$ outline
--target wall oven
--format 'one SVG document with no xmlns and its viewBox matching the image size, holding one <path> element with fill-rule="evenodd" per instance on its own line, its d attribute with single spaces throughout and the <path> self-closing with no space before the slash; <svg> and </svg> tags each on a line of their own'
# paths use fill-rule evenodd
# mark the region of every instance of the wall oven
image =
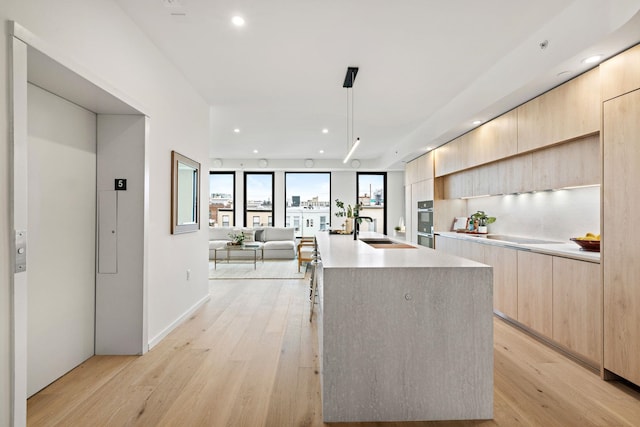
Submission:
<svg viewBox="0 0 640 427">
<path fill-rule="evenodd" d="M 417 243 L 420 245 L 433 248 L 433 200 L 429 200 L 427 201 L 419 201 L 417 204 Z"/>
</svg>

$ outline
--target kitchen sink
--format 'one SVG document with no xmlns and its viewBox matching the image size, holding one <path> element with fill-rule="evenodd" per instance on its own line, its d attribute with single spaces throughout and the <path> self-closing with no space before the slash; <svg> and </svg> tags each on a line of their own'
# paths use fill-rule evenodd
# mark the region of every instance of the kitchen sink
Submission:
<svg viewBox="0 0 640 427">
<path fill-rule="evenodd" d="M 383 238 L 364 238 L 362 239 L 358 239 L 361 241 L 368 244 L 397 244 L 397 242 L 395 242 L 389 239 Z"/>
</svg>

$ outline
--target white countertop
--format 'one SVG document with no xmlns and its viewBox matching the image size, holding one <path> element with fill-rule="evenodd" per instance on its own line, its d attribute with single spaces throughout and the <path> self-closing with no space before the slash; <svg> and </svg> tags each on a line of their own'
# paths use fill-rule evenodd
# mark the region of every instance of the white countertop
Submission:
<svg viewBox="0 0 640 427">
<path fill-rule="evenodd" d="M 386 238 L 395 242 L 412 246 L 412 248 L 375 248 L 364 242 L 353 239 L 353 235 L 339 235 L 326 232 L 318 232 L 316 238 L 322 261 L 323 268 L 405 268 L 409 267 L 420 268 L 447 267 L 476 267 L 485 265 L 473 261 L 436 251 L 429 248 L 409 243 L 374 232 L 361 232 L 358 238 Z"/>
<path fill-rule="evenodd" d="M 600 263 L 600 253 L 596 252 L 584 251 L 576 244 L 572 242 L 566 242 L 539 244 L 521 244 L 498 240 L 488 239 L 484 236 L 470 235 L 464 233 L 448 232 L 436 232 L 435 234 L 450 238 L 453 238 L 478 242 L 479 243 L 507 247 L 539 253 L 569 258 L 597 263 Z M 554 240 L 552 239 L 544 239 L 547 240 Z"/>
</svg>

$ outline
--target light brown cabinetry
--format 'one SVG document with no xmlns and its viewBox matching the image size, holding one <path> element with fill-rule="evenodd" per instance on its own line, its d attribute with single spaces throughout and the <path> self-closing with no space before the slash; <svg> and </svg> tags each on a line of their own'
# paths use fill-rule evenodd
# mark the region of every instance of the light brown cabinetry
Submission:
<svg viewBox="0 0 640 427">
<path fill-rule="evenodd" d="M 437 177 L 495 161 L 499 159 L 517 154 L 517 110 L 512 110 L 453 140 L 435 150 L 435 176 Z"/>
<path fill-rule="evenodd" d="M 407 163 L 405 169 L 405 185 L 408 185 L 429 179 L 433 179 L 434 175 L 433 150 Z"/>
<path fill-rule="evenodd" d="M 562 85 L 555 88 L 533 99 L 517 108 L 517 141 L 519 154 L 550 145 L 584 136 L 598 132 L 600 128 L 600 79 L 599 68 L 595 68 Z"/>
<path fill-rule="evenodd" d="M 552 337 L 552 305 L 553 301 L 552 282 L 552 256 L 524 251 L 517 251 L 518 297 L 518 321 L 528 327 L 547 337 Z"/>
<path fill-rule="evenodd" d="M 640 241 L 631 230 L 635 228 L 640 207 L 640 99 L 640 89 L 605 102 L 603 109 L 603 197 L 602 238 L 604 293 L 604 346 L 603 359 L 604 368 L 640 385 L 640 264 L 638 260 L 640 253 Z"/>
<path fill-rule="evenodd" d="M 469 154 L 468 157 L 467 167 L 472 167 L 488 163 L 517 154 L 517 110 L 514 109 L 480 126 L 468 133 L 466 148 Z"/>
<path fill-rule="evenodd" d="M 512 249 L 505 248 L 497 246 L 484 245 L 484 263 L 493 267 L 493 276 L 494 284 L 493 289 L 494 295 L 494 309 L 513 319 L 518 319 L 518 292 L 517 285 L 518 281 L 517 268 L 517 251 Z"/>
<path fill-rule="evenodd" d="M 640 88 L 640 45 L 637 45 L 600 64 L 601 75 L 602 79 L 602 100 L 605 101 Z"/>
<path fill-rule="evenodd" d="M 600 184 L 601 180 L 600 143 L 598 135 L 593 135 L 574 141 L 562 144 L 532 153 L 532 175 L 533 189 L 538 190 L 556 189 L 570 186 L 591 185 Z"/>
<path fill-rule="evenodd" d="M 600 264 L 580 261 L 553 256 L 553 340 L 598 365 L 600 364 L 601 354 L 601 317 L 600 302 L 602 289 L 601 284 Z"/>
<path fill-rule="evenodd" d="M 532 159 L 531 154 L 526 154 L 501 161 L 498 163 L 499 187 L 498 194 L 508 194 L 531 191 L 533 189 L 532 178 Z"/>
</svg>

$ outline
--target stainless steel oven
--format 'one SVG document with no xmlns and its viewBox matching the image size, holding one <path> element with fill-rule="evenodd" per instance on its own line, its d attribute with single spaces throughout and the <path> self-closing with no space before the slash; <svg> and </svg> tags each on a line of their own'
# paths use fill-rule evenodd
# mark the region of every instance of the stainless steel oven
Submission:
<svg viewBox="0 0 640 427">
<path fill-rule="evenodd" d="M 419 201 L 417 204 L 417 243 L 420 245 L 433 248 L 433 200 L 427 201 Z"/>
</svg>

